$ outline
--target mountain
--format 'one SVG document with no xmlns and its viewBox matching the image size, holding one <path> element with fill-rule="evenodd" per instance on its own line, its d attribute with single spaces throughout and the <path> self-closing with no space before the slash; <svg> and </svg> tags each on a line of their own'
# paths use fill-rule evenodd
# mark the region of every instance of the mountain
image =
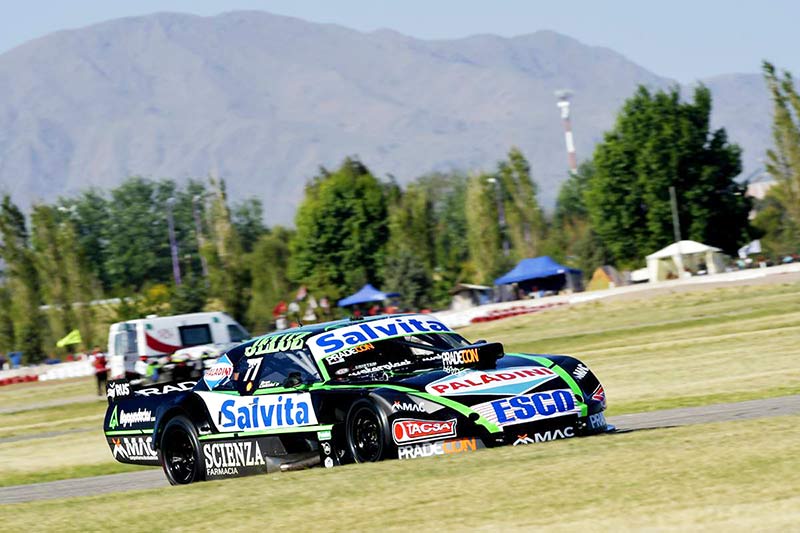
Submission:
<svg viewBox="0 0 800 533">
<path fill-rule="evenodd" d="M 336 167 L 346 155 L 357 155 L 377 175 L 393 174 L 402 184 L 430 171 L 492 169 L 513 144 L 520 147 L 529 159 L 545 205 L 551 205 L 566 174 L 566 154 L 554 90 L 567 88 L 573 91 L 573 124 L 579 158 L 588 157 L 603 131 L 611 127 L 618 108 L 639 83 L 658 88 L 673 84 L 606 48 L 589 46 L 548 30 L 512 38 L 478 35 L 456 40 L 419 40 L 386 29 L 370 33 L 258 12 L 234 12 L 211 17 L 166 13 L 115 20 L 76 30 L 56 32 L 0 54 L 0 189 L 23 205 L 73 194 L 92 185 L 110 189 L 131 174 L 181 180 L 213 174 L 226 178 L 233 201 L 254 194 L 265 201 L 267 223 L 291 223 L 305 183 L 321 166 Z M 750 167 L 760 158 L 769 136 L 768 97 L 757 75 L 717 77 L 707 81 L 715 95 L 715 121 L 728 127 L 733 141 L 742 141 Z"/>
</svg>

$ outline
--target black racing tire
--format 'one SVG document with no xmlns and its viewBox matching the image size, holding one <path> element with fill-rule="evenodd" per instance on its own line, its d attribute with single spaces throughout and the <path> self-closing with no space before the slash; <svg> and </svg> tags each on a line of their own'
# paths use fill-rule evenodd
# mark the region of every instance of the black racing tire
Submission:
<svg viewBox="0 0 800 533">
<path fill-rule="evenodd" d="M 377 408 L 374 403 L 368 400 L 359 400 L 352 405 L 348 413 L 346 421 L 346 435 L 347 445 L 352 458 L 357 463 L 363 463 L 379 461 L 387 457 L 391 446 L 389 439 L 390 434 L 387 427 L 388 421 Z"/>
<path fill-rule="evenodd" d="M 183 416 L 176 416 L 168 421 L 162 433 L 159 449 L 159 460 L 170 485 L 182 485 L 205 480 L 201 451 L 201 447 L 197 436 L 197 432 L 190 420 Z"/>
</svg>

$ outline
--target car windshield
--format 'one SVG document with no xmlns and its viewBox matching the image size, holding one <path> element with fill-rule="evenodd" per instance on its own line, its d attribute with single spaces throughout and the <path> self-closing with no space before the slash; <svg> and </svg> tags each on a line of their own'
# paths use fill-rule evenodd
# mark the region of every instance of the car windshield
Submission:
<svg viewBox="0 0 800 533">
<path fill-rule="evenodd" d="M 256 384 L 257 388 L 265 388 L 283 386 L 294 386 L 300 384 L 307 384 L 319 380 L 319 374 L 308 353 L 302 349 L 268 354 L 262 358 L 254 358 L 261 361 L 256 369 L 250 371 L 257 376 Z M 251 367 L 257 364 L 251 363 Z"/>
<path fill-rule="evenodd" d="M 427 371 L 442 369 L 442 353 L 456 348 L 469 346 L 469 342 L 459 335 L 452 333 L 430 333 L 405 336 L 363 344 L 340 351 L 323 359 L 327 372 L 333 380 L 351 379 L 379 380 L 398 375 L 407 375 Z"/>
</svg>

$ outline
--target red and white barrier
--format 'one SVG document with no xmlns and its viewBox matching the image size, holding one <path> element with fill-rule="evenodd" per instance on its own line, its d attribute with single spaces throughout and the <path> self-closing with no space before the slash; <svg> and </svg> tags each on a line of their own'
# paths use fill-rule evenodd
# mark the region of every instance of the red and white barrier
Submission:
<svg viewBox="0 0 800 533">
<path fill-rule="evenodd" d="M 54 365 L 41 365 L 4 370 L 0 371 L 0 386 L 26 382 L 56 380 L 88 376 L 95 374 L 92 364 L 87 360 L 84 361 L 78 361 L 61 363 Z"/>
</svg>

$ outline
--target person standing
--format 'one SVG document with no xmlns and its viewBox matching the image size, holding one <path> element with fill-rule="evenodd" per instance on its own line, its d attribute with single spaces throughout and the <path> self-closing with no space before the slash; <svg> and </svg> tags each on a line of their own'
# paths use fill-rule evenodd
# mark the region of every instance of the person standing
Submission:
<svg viewBox="0 0 800 533">
<path fill-rule="evenodd" d="M 92 363 L 94 368 L 97 385 L 97 393 L 99 396 L 105 393 L 107 378 L 107 362 L 105 354 L 97 347 L 95 347 L 92 352 Z"/>
</svg>

